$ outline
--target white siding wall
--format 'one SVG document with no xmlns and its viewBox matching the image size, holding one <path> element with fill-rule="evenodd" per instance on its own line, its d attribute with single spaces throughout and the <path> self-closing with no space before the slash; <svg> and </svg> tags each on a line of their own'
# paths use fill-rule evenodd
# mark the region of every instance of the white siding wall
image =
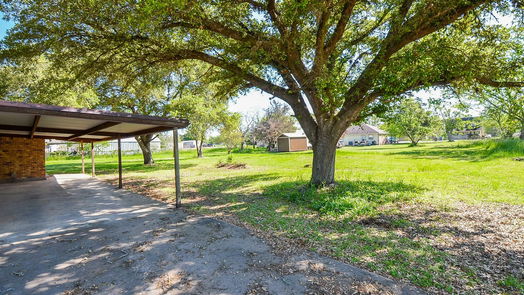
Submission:
<svg viewBox="0 0 524 295">
<path fill-rule="evenodd" d="M 378 144 L 384 144 L 381 142 L 379 142 L 379 135 L 377 134 L 348 134 L 350 135 L 345 135 L 339 140 L 343 141 L 343 145 L 349 145 L 349 142 L 354 142 L 356 141 L 361 142 L 362 140 L 371 142 L 374 141 Z"/>
</svg>

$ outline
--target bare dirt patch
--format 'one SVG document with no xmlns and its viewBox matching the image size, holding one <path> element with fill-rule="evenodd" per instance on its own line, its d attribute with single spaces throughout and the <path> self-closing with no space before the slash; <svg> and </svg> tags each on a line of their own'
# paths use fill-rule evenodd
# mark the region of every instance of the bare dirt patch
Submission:
<svg viewBox="0 0 524 295">
<path fill-rule="evenodd" d="M 216 165 L 217 168 L 234 169 L 246 169 L 247 167 L 248 166 L 244 163 L 223 163 L 221 162 Z"/>
<path fill-rule="evenodd" d="M 477 279 L 474 286 L 460 285 L 465 282 L 456 281 L 456 285 L 460 290 L 472 292 L 485 292 L 489 289 L 489 293 L 514 292 L 518 295 L 518 290 L 504 287 L 501 282 L 509 277 L 516 278 L 520 281 L 524 280 L 524 206 L 501 204 L 476 204 L 456 203 L 448 210 L 444 210 L 427 205 L 417 204 L 405 204 L 397 208 L 400 213 L 396 214 L 385 214 L 372 218 L 362 219 L 358 221 L 368 226 L 390 229 L 414 240 L 424 239 L 436 248 L 448 254 L 447 260 L 451 266 L 474 273 Z"/>
</svg>

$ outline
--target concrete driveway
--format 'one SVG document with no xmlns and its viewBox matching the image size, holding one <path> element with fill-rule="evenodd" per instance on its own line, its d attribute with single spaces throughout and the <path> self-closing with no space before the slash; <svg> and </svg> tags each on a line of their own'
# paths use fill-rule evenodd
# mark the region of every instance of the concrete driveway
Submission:
<svg viewBox="0 0 524 295">
<path fill-rule="evenodd" d="M 189 215 L 180 210 L 174 210 L 165 204 L 122 190 L 116 190 L 107 184 L 81 175 L 58 175 L 47 180 L 4 184 L 0 184 L 0 294 L 359 294 L 423 294 L 419 290 L 316 254 L 306 252 L 287 255 L 277 254 L 261 240 L 249 234 L 247 230 L 215 219 Z"/>
</svg>

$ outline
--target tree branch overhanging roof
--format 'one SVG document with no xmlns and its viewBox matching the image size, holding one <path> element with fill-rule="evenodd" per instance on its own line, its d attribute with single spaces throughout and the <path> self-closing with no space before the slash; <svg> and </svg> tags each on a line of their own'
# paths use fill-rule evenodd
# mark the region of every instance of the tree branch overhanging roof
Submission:
<svg viewBox="0 0 524 295">
<path fill-rule="evenodd" d="M 171 130 L 175 128 L 186 128 L 189 124 L 188 119 L 178 118 L 170 118 L 97 110 L 55 106 L 42 104 L 31 104 L 19 102 L 0 101 L 0 136 L 54 139 L 82 142 L 92 142 L 110 140 L 118 138 L 123 138 Z"/>
</svg>

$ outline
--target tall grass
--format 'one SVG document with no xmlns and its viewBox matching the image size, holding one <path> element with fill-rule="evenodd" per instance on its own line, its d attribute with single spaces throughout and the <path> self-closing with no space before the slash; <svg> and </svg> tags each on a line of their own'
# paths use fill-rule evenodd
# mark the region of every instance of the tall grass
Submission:
<svg viewBox="0 0 524 295">
<path fill-rule="evenodd" d="M 482 141 L 485 150 L 486 156 L 504 156 L 511 157 L 524 156 L 524 141 L 519 139 L 506 139 L 502 140 L 494 140 Z"/>
</svg>

